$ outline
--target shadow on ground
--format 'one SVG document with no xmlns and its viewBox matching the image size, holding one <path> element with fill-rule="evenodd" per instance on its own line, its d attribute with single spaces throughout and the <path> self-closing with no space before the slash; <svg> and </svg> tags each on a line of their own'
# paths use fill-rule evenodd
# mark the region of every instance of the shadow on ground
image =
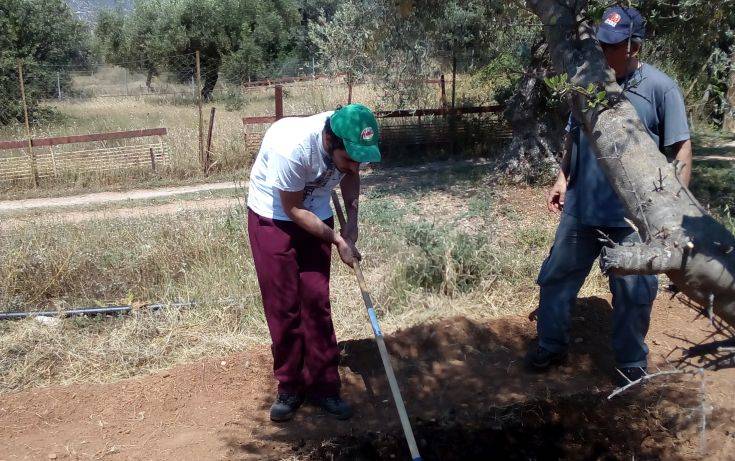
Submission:
<svg viewBox="0 0 735 461">
<path fill-rule="evenodd" d="M 466 160 L 453 160 L 429 163 L 421 163 L 413 166 L 395 167 L 382 166 L 371 174 L 365 175 L 361 180 L 364 187 L 380 185 L 380 192 L 371 191 L 371 196 L 381 196 L 397 194 L 408 197 L 432 191 L 442 191 L 464 196 L 467 195 L 467 186 L 476 185 L 487 180 L 488 176 L 495 170 L 496 164 L 486 159 L 468 159 Z"/>
<path fill-rule="evenodd" d="M 606 397 L 612 389 L 613 364 L 609 345 L 611 318 L 611 305 L 604 299 L 593 297 L 580 300 L 573 313 L 572 346 L 568 363 L 547 374 L 535 374 L 525 370 L 522 360 L 535 335 L 535 325 L 520 316 L 479 323 L 461 317 L 398 331 L 386 340 L 424 459 L 603 459 L 639 457 L 677 459 L 677 438 L 671 435 L 696 430 L 696 420 L 689 416 L 698 403 L 695 384 L 685 380 L 648 387 L 609 401 Z M 232 426 L 222 435 L 235 459 L 266 453 L 277 444 L 289 444 L 298 459 L 404 459 L 408 455 L 376 346 L 371 338 L 340 342 L 344 395 L 356 407 L 356 416 L 348 422 L 336 422 L 313 408 L 304 408 L 290 423 L 275 425 L 266 420 L 270 396 L 261 401 L 262 426 L 244 434 Z"/>
</svg>

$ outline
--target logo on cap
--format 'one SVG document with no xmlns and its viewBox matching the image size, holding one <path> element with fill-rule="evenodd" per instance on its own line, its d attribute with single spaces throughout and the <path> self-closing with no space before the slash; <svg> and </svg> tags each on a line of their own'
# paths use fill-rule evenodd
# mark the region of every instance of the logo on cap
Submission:
<svg viewBox="0 0 735 461">
<path fill-rule="evenodd" d="M 371 127 L 367 127 L 362 130 L 361 135 L 361 139 L 364 141 L 369 141 L 373 138 L 374 134 L 374 132 L 372 128 Z"/>
<path fill-rule="evenodd" d="M 620 21 L 621 17 L 619 13 L 612 13 L 604 22 L 610 26 L 615 28 Z"/>
</svg>

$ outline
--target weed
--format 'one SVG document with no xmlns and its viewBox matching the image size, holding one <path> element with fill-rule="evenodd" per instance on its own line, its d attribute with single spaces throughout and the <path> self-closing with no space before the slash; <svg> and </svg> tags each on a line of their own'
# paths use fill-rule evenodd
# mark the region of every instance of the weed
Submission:
<svg viewBox="0 0 735 461">
<path fill-rule="evenodd" d="M 466 215 L 468 217 L 478 217 L 488 222 L 492 214 L 493 207 L 492 206 L 494 199 L 492 192 L 484 189 L 479 193 L 468 200 L 468 211 Z"/>
<path fill-rule="evenodd" d="M 407 225 L 404 232 L 408 245 L 416 249 L 404 266 L 406 281 L 411 285 L 447 295 L 466 292 L 477 286 L 483 278 L 492 271 L 492 260 L 487 253 L 487 239 L 482 235 L 474 235 L 453 231 L 424 222 Z"/>
<path fill-rule="evenodd" d="M 549 248 L 552 242 L 552 234 L 545 228 L 538 226 L 529 226 L 525 227 L 520 227 L 517 232 L 517 238 L 519 245 L 519 251 L 530 251 L 540 249 L 545 249 Z"/>
</svg>

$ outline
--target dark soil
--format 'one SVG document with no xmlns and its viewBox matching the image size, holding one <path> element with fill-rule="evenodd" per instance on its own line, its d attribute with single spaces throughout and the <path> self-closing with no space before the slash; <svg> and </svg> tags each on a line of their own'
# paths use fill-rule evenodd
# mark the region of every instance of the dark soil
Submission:
<svg viewBox="0 0 735 461">
<path fill-rule="evenodd" d="M 668 440 L 682 421 L 669 421 L 674 427 L 666 428 L 658 418 L 645 407 L 628 401 L 607 402 L 603 396 L 584 395 L 533 403 L 513 405 L 476 415 L 475 421 L 420 421 L 414 429 L 421 454 L 425 461 L 482 460 L 572 460 L 679 459 Z M 306 450 L 308 459 L 342 461 L 354 460 L 365 461 L 395 459 L 411 459 L 402 432 L 385 433 L 373 432 L 367 434 L 332 439 L 322 443 L 318 447 Z M 656 443 L 644 443 L 650 438 L 657 439 Z"/>
</svg>

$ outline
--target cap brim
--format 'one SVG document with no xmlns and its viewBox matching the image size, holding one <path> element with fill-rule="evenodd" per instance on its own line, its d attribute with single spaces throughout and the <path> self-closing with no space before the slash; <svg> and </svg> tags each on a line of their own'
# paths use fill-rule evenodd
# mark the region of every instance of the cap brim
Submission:
<svg viewBox="0 0 735 461">
<path fill-rule="evenodd" d="M 596 37 L 600 42 L 611 45 L 620 43 L 628 39 L 630 35 L 629 30 L 622 30 L 624 29 L 614 31 L 606 28 L 598 27 Z"/>
<path fill-rule="evenodd" d="M 380 151 L 377 145 L 367 146 L 345 140 L 343 140 L 347 153 L 352 160 L 363 163 L 364 162 L 381 162 L 381 156 Z"/>
</svg>

